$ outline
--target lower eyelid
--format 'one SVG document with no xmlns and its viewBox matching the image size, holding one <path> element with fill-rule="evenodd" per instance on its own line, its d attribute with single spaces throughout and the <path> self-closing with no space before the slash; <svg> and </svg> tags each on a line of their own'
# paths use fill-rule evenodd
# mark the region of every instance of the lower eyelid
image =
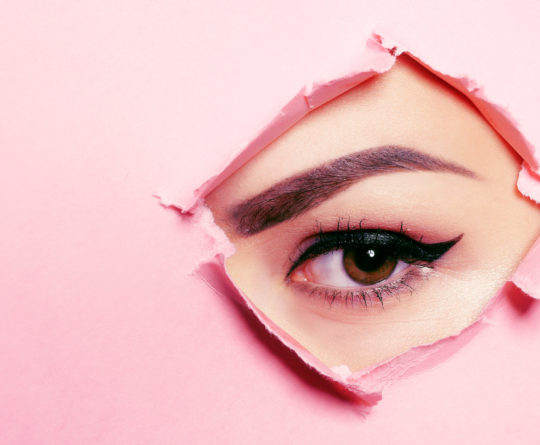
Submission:
<svg viewBox="0 0 540 445">
<path fill-rule="evenodd" d="M 307 282 L 292 282 L 288 284 L 298 293 L 300 298 L 312 306 L 322 308 L 327 312 L 337 310 L 355 311 L 360 310 L 368 310 L 372 308 L 385 308 L 395 303 L 399 303 L 402 297 L 412 295 L 420 283 L 429 278 L 434 271 L 433 265 L 424 263 L 410 264 L 405 263 L 405 269 L 394 279 L 389 279 L 381 285 L 360 287 L 340 288 L 328 286 Z"/>
</svg>

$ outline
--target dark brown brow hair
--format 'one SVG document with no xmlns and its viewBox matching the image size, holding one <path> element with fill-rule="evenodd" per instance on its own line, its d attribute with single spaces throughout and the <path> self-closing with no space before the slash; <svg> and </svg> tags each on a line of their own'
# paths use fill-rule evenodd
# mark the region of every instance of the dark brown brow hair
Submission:
<svg viewBox="0 0 540 445">
<path fill-rule="evenodd" d="M 399 171 L 425 171 L 450 172 L 476 179 L 476 174 L 463 166 L 408 148 L 396 146 L 382 146 L 361 151 L 332 160 L 315 168 L 297 174 L 281 181 L 253 197 L 242 202 L 231 209 L 230 214 L 237 232 L 242 235 L 247 236 L 255 234 L 303 213 L 319 204 L 358 181 L 370 176 Z"/>
</svg>

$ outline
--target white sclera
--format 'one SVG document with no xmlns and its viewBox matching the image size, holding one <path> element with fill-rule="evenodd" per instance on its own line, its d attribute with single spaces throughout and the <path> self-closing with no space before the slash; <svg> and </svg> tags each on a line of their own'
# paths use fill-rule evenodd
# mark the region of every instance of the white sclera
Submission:
<svg viewBox="0 0 540 445">
<path fill-rule="evenodd" d="M 310 277 L 310 281 L 314 283 L 335 287 L 344 287 L 348 288 L 369 287 L 357 282 L 348 275 L 345 269 L 343 262 L 344 250 L 340 249 L 326 253 L 310 260 L 306 266 L 306 276 Z M 397 265 L 390 275 L 379 283 L 385 282 L 408 267 L 410 265 L 403 261 L 398 261 Z"/>
</svg>

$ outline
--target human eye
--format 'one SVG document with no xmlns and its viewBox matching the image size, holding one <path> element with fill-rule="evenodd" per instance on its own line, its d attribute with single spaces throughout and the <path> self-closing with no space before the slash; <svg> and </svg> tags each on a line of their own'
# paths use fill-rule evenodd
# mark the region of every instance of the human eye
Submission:
<svg viewBox="0 0 540 445">
<path fill-rule="evenodd" d="M 426 243 L 406 235 L 402 225 L 399 232 L 379 229 L 347 229 L 327 232 L 322 231 L 303 242 L 299 254 L 293 261 L 287 275 L 288 282 L 310 296 L 332 305 L 343 305 L 350 308 L 362 307 L 367 308 L 375 303 L 382 305 L 392 296 L 399 298 L 403 292 L 412 292 L 415 283 L 427 277 L 437 261 L 461 239 L 463 234 L 449 240 L 432 243 Z"/>
</svg>

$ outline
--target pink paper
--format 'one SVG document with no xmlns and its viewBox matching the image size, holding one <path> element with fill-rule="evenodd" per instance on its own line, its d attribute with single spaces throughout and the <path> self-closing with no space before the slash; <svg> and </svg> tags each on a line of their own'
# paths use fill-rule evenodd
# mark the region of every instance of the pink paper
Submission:
<svg viewBox="0 0 540 445">
<path fill-rule="evenodd" d="M 0 348 L 0 444 L 295 443 L 537 443 L 540 432 L 537 411 L 540 338 L 537 270 L 540 263 L 538 241 L 478 324 L 442 343 L 406 353 L 391 364 L 354 377 L 341 367 L 326 371 L 340 386 L 303 364 L 313 358 L 294 354 L 250 313 L 213 262 L 216 253 L 231 254 L 230 246 L 202 207 L 193 207 L 198 198 L 311 109 L 394 63 L 392 52 L 406 51 L 468 95 L 502 136 L 507 139 L 527 162 L 517 185 L 523 194 L 538 202 L 540 130 L 536 105 L 540 102 L 537 22 L 540 10 L 535 2 L 480 1 L 476 2 L 420 1 L 405 5 L 398 1 L 304 2 L 133 2 L 12 2 L 0 6 L 0 98 L 0 126 L 2 205 Z M 383 398 L 369 410 L 342 387 L 359 378 L 365 401 L 373 404 L 384 380 Z M 164 202 L 193 212 L 188 216 L 160 207 L 154 193 Z M 366 41 L 375 29 L 382 43 L 366 49 Z"/>
<path fill-rule="evenodd" d="M 421 345 L 384 363 L 356 373 L 351 373 L 345 365 L 330 369 L 321 362 L 261 312 L 239 289 L 228 291 L 246 304 L 269 332 L 277 337 L 311 368 L 356 396 L 363 405 L 370 406 L 380 402 L 384 387 L 398 379 L 413 372 L 417 373 L 444 360 L 461 345 L 465 344 L 472 335 L 480 330 L 491 307 L 473 324 L 463 334 L 440 340 L 430 345 Z M 376 74 L 384 72 L 391 68 L 397 57 L 407 50 L 393 38 L 388 38 L 379 31 L 366 41 L 366 48 L 359 58 L 359 64 L 356 70 L 337 79 L 325 82 L 315 82 L 302 89 L 279 113 L 220 173 L 215 175 L 194 193 L 194 199 L 198 199 L 216 186 L 232 172 L 311 110 L 325 103 Z M 489 101 L 482 89 L 475 80 L 464 76 L 456 77 L 440 72 L 408 50 L 408 55 L 468 97 L 491 124 L 508 142 L 512 141 L 522 156 L 534 165 L 537 154 L 533 147 L 517 130 L 517 125 L 508 112 L 498 105 Z M 214 258 L 210 257 L 205 263 L 215 263 L 216 267 L 210 269 L 203 266 L 200 270 L 202 278 L 211 283 L 216 273 L 226 276 L 223 259 L 234 253 L 234 248 L 216 226 L 211 224 L 207 209 L 202 205 L 195 207 L 192 201 L 185 205 L 174 205 L 185 213 L 193 212 L 206 222 L 202 225 L 205 231 L 216 235 Z M 532 298 L 540 298 L 540 283 L 537 277 L 536 268 L 540 261 L 539 239 L 510 280 Z M 523 186 L 523 176 L 530 168 L 525 166 L 520 178 L 522 186 L 530 198 L 538 184 L 531 171 L 527 183 Z M 231 287 L 235 285 L 227 278 Z M 194 221 L 196 225 L 201 225 L 199 221 Z"/>
</svg>

